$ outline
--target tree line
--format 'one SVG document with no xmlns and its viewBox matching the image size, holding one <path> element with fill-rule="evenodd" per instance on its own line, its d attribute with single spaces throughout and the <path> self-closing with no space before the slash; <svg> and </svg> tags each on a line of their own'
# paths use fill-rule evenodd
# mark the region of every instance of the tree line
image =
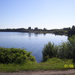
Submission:
<svg viewBox="0 0 75 75">
<path fill-rule="evenodd" d="M 29 32 L 38 33 L 53 33 L 57 35 L 69 35 L 67 36 L 74 35 L 75 33 L 75 26 L 73 25 L 71 29 L 71 27 L 60 29 L 55 29 L 47 30 L 46 28 L 40 29 L 37 27 L 36 26 L 33 30 L 31 27 L 29 27 L 26 29 L 27 28 L 23 28 L 11 29 L 7 29 L 9 28 L 5 29 L 0 29 L 0 32 L 27 32 L 31 33 Z"/>
<path fill-rule="evenodd" d="M 43 31 L 48 30 L 46 28 L 42 29 L 40 29 L 37 27 L 36 27 L 33 29 L 30 27 L 27 28 L 29 29 L 23 28 L 12 29 L 6 28 L 8 29 L 0 29 L 0 31 L 10 31 L 8 32 L 12 31 L 16 32 L 14 31 L 22 32 L 35 31 Z"/>
<path fill-rule="evenodd" d="M 68 36 L 70 36 L 75 35 L 75 26 L 73 24 L 72 28 L 69 28 L 68 31 Z"/>
</svg>

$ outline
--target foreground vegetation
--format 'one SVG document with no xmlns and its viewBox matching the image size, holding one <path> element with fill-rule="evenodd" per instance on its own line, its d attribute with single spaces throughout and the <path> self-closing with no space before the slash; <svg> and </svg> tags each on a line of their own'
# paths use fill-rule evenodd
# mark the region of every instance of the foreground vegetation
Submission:
<svg viewBox="0 0 75 75">
<path fill-rule="evenodd" d="M 58 46 L 53 43 L 49 42 L 48 45 L 47 43 L 43 49 L 42 54 L 43 52 L 43 60 L 44 62 L 48 60 L 50 58 L 56 57 L 62 59 L 73 59 L 74 64 L 75 62 L 75 36 L 70 37 L 68 39 L 70 40 L 66 42 L 64 42 L 59 45 Z"/>
<path fill-rule="evenodd" d="M 28 61 L 31 60 L 29 61 L 34 61 L 35 63 L 35 57 L 30 54 L 33 52 L 28 52 L 24 49 L 10 48 L 1 48 L 0 46 L 0 63 L 7 64 L 13 63 L 16 64 L 23 64 Z"/>
<path fill-rule="evenodd" d="M 38 62 L 27 61 L 26 63 L 22 64 L 12 64 L 14 63 L 10 64 L 0 64 L 0 72 L 12 72 L 17 71 L 30 70 L 34 70 L 32 71 L 37 70 L 65 70 L 73 68 L 74 67 L 70 66 L 69 65 L 73 65 L 74 66 L 73 62 L 72 63 L 72 59 L 64 59 L 54 58 L 50 58 L 52 59 L 48 59 L 46 62 L 36 63 Z M 65 66 L 67 67 L 64 66 L 67 65 L 69 66 Z"/>
</svg>

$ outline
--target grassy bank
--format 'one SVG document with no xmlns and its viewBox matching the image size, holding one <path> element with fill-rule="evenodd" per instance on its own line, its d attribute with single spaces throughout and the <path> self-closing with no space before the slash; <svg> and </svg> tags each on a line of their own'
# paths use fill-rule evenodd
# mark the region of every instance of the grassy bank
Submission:
<svg viewBox="0 0 75 75">
<path fill-rule="evenodd" d="M 50 58 L 46 61 L 45 62 L 37 63 L 34 56 L 31 55 L 31 52 L 28 52 L 24 49 L 10 48 L 1 48 L 0 46 L 0 72 L 12 72 L 16 71 L 31 70 L 62 70 L 74 68 L 74 65 L 72 61 L 74 60 L 72 59 L 61 59 L 54 57 L 55 58 Z"/>
<path fill-rule="evenodd" d="M 72 62 L 72 59 L 62 59 L 56 58 L 52 58 L 50 59 L 45 62 L 38 63 L 29 61 L 24 64 L 0 64 L 0 72 L 12 72 L 17 71 L 30 70 L 64 70 L 73 68 L 72 65 L 74 66 Z M 66 67 L 65 68 L 65 66 L 66 66 Z"/>
<path fill-rule="evenodd" d="M 72 61 L 74 60 L 72 59 L 63 59 L 55 58 L 51 58 L 49 59 L 45 62 L 37 63 L 36 61 L 28 60 L 26 60 L 23 64 L 22 62 L 18 63 L 12 62 L 14 63 L 0 63 L 0 72 L 13 72 L 17 71 L 30 70 L 34 70 L 32 71 L 37 70 L 64 70 L 74 68 L 74 65 Z"/>
</svg>

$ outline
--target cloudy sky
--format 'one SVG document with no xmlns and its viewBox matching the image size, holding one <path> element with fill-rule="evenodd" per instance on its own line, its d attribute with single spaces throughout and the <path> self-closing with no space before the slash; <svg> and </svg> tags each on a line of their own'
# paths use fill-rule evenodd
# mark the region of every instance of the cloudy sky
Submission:
<svg viewBox="0 0 75 75">
<path fill-rule="evenodd" d="M 72 27 L 70 26 L 75 25 L 75 0 L 0 0 L 0 29 L 7 28 L 28 28 L 29 26 L 33 28 L 37 27 L 43 29 L 43 28 L 52 29 L 57 29 L 67 27 Z"/>
</svg>

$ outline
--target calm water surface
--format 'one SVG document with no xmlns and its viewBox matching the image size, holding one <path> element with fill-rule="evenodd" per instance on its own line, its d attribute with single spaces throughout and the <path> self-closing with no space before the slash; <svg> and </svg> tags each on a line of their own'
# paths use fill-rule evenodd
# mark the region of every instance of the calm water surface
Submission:
<svg viewBox="0 0 75 75">
<path fill-rule="evenodd" d="M 42 51 L 44 47 L 44 45 L 48 43 L 49 42 L 53 42 L 58 45 L 59 44 L 62 42 L 66 42 L 68 37 L 64 35 L 63 36 L 59 35 L 49 34 L 50 33 L 46 34 L 42 34 L 28 33 L 14 32 L 0 32 L 0 47 L 11 48 L 11 47 L 18 48 L 24 48 L 28 51 L 33 51 L 32 55 L 36 57 L 35 58 L 38 63 L 41 62 L 42 58 Z"/>
</svg>

